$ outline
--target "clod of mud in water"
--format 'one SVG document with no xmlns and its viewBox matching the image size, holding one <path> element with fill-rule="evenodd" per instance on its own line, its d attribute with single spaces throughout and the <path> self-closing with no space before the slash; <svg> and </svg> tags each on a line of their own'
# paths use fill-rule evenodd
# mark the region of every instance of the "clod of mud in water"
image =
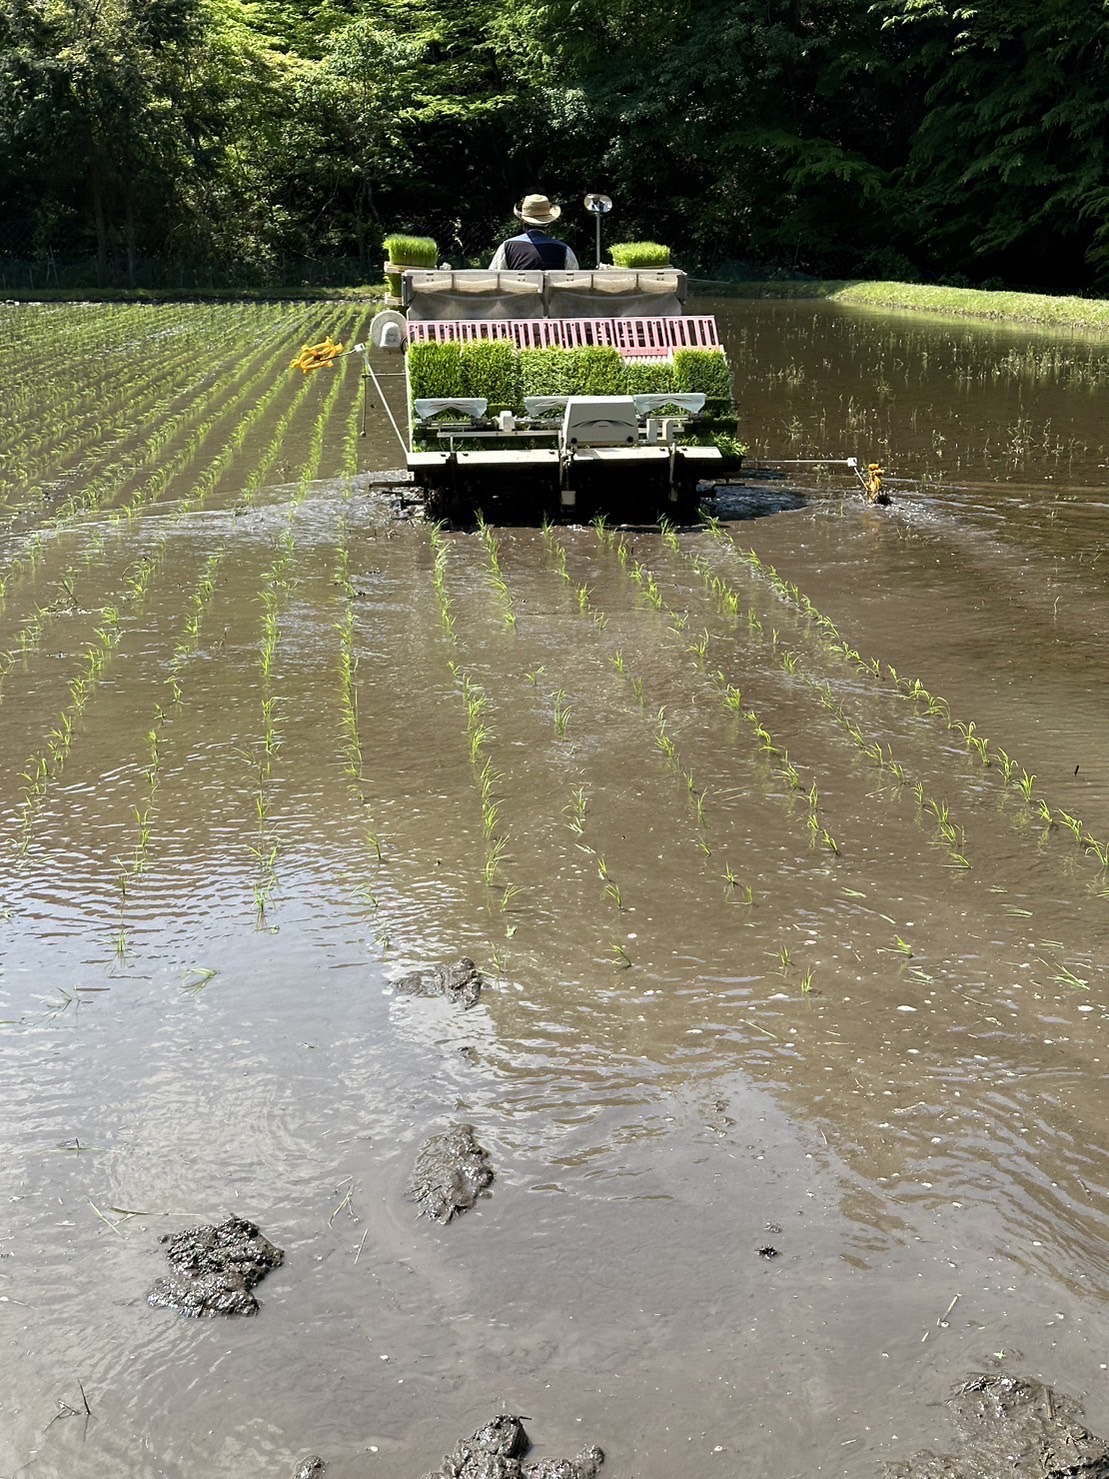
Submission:
<svg viewBox="0 0 1109 1479">
<path fill-rule="evenodd" d="M 888 1479 L 1012 1479 L 1022 1479 L 1109 1479 L 1109 1444 L 1089 1432 L 1080 1421 L 1082 1410 L 1077 1402 L 1041 1383 L 1010 1376 L 975 1374 L 959 1385 L 948 1400 L 956 1428 L 969 1451 L 954 1457 L 925 1452 L 904 1463 L 887 1465 Z"/>
<path fill-rule="evenodd" d="M 300 1461 L 293 1474 L 293 1479 L 319 1479 L 325 1468 L 325 1463 L 321 1458 L 315 1455 L 309 1455 Z"/>
<path fill-rule="evenodd" d="M 443 1459 L 439 1469 L 426 1475 L 423 1479 L 594 1479 L 604 1459 L 603 1451 L 594 1445 L 585 1449 L 574 1459 L 544 1460 L 522 1465 L 520 1459 L 531 1445 L 519 1417 L 499 1414 L 467 1438 L 460 1441 L 452 1452 Z"/>
<path fill-rule="evenodd" d="M 172 1276 L 158 1279 L 147 1293 L 148 1303 L 154 1307 L 176 1308 L 192 1318 L 221 1314 L 255 1315 L 260 1305 L 250 1290 L 272 1269 L 283 1263 L 283 1252 L 262 1235 L 255 1224 L 233 1216 L 220 1225 L 191 1228 L 176 1235 L 167 1234 L 161 1239 L 165 1243 Z"/>
<path fill-rule="evenodd" d="M 474 962 L 468 958 L 462 958 L 451 965 L 408 973 L 393 983 L 394 990 L 399 993 L 424 997 L 443 996 L 453 1003 L 461 1002 L 466 1010 L 477 1004 L 484 981 Z"/>
<path fill-rule="evenodd" d="M 471 1208 L 494 1179 L 487 1152 L 476 1141 L 472 1127 L 468 1125 L 452 1125 L 446 1132 L 430 1138 L 418 1155 L 408 1193 L 420 1206 L 420 1214 L 446 1225 L 457 1213 Z"/>
</svg>

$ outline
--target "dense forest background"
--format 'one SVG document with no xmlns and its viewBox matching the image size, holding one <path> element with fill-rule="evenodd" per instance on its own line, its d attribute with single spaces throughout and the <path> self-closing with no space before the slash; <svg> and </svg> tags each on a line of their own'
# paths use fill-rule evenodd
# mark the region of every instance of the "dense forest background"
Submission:
<svg viewBox="0 0 1109 1479">
<path fill-rule="evenodd" d="M 579 205 L 586 190 L 613 196 L 607 239 L 665 241 L 682 267 L 705 274 L 894 277 L 1091 294 L 1109 290 L 1109 6 L 1094 0 L 677 0 L 648 8 L 622 0 L 226 0 L 0 0 L 0 284 L 153 283 L 169 286 L 377 280 L 383 232 L 401 228 L 431 235 L 454 261 L 484 258 L 504 232 L 513 201 L 536 189 L 564 202 L 564 233 L 586 264 L 592 262 L 592 224 Z"/>
</svg>

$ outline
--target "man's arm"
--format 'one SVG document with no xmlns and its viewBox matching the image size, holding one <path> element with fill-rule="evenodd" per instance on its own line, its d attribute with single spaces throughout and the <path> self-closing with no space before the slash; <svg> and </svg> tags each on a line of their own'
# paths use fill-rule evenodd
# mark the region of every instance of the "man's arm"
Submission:
<svg viewBox="0 0 1109 1479">
<path fill-rule="evenodd" d="M 502 242 L 495 253 L 489 264 L 488 270 L 506 270 L 506 243 Z"/>
<path fill-rule="evenodd" d="M 579 270 L 579 264 L 575 254 L 569 247 L 566 247 L 566 259 L 565 270 L 575 271 Z"/>
</svg>

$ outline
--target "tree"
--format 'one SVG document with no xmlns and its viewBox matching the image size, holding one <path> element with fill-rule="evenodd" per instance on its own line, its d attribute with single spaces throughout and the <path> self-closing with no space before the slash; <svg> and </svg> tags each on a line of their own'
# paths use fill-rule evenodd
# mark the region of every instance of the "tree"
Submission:
<svg viewBox="0 0 1109 1479">
<path fill-rule="evenodd" d="M 995 0 L 967 7 L 944 0 L 884 0 L 887 26 L 910 35 L 924 89 L 922 118 L 908 153 L 903 179 L 935 268 L 977 275 L 996 274 L 1042 288 L 1073 291 L 1109 283 L 1109 12 L 1100 0 Z"/>
</svg>

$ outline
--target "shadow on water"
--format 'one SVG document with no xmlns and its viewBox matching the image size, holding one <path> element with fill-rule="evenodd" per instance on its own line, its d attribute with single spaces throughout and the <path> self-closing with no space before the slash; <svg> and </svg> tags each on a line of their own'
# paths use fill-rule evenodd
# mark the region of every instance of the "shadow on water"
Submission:
<svg viewBox="0 0 1109 1479">
<path fill-rule="evenodd" d="M 718 485 L 706 505 L 706 511 L 722 522 L 753 520 L 784 512 L 805 508 L 810 500 L 797 489 L 772 485 L 782 475 L 770 473 L 754 473 L 750 483 Z"/>
</svg>

